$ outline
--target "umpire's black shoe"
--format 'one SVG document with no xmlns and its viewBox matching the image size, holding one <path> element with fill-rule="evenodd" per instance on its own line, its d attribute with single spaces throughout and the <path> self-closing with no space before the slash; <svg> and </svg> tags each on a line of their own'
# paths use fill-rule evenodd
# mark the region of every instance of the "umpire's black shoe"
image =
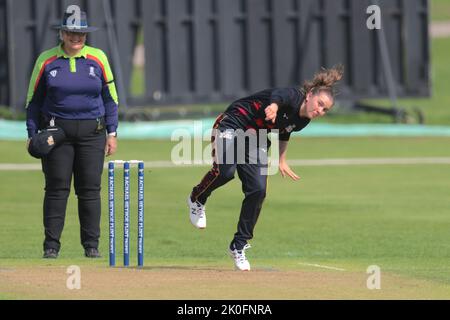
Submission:
<svg viewBox="0 0 450 320">
<path fill-rule="evenodd" d="M 58 256 L 58 251 L 56 249 L 50 248 L 49 249 L 45 249 L 44 252 L 43 258 L 48 259 L 56 259 Z"/>
<path fill-rule="evenodd" d="M 101 258 L 101 256 L 97 248 L 86 248 L 85 251 L 85 256 L 89 258 Z"/>
</svg>

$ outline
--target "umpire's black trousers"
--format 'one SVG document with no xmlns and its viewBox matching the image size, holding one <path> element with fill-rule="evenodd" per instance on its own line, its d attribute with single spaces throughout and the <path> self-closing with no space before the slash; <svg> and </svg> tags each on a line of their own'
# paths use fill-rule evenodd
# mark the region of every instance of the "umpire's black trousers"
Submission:
<svg viewBox="0 0 450 320">
<path fill-rule="evenodd" d="M 227 115 L 221 115 L 216 121 L 213 129 L 212 144 L 213 166 L 211 170 L 207 173 L 199 184 L 193 188 L 191 195 L 191 201 L 198 201 L 204 205 L 208 198 L 214 190 L 224 185 L 233 179 L 236 171 L 242 183 L 242 190 L 245 196 L 241 208 L 237 230 L 231 243 L 229 248 L 241 250 L 253 236 L 253 232 L 261 210 L 263 202 L 266 196 L 267 182 L 267 149 L 262 151 L 265 156 L 265 161 L 261 161 L 261 147 L 259 143 L 251 145 L 247 139 L 243 145 L 236 142 L 238 138 L 236 134 L 232 135 L 235 125 L 232 119 Z M 257 148 L 256 153 L 252 152 Z M 251 154 L 258 156 L 255 158 Z"/>
<path fill-rule="evenodd" d="M 100 198 L 101 178 L 105 153 L 106 136 L 104 126 L 103 119 L 95 120 L 68 120 L 56 119 L 55 123 L 64 130 L 67 138 L 63 144 L 57 147 L 46 157 L 42 161 L 42 166 L 45 177 L 45 195 L 43 207 L 45 235 L 44 250 L 52 248 L 59 251 L 61 245 L 60 240 L 64 225 L 68 197 L 70 192 L 72 175 L 74 179 L 74 186 L 78 201 L 78 211 L 80 226 L 81 245 L 85 248 L 98 248 L 100 233 L 101 202 Z"/>
</svg>

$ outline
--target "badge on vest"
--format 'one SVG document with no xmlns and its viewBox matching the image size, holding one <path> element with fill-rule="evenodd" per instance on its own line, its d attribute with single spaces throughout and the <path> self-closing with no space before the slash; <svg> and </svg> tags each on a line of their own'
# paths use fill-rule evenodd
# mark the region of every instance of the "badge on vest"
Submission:
<svg viewBox="0 0 450 320">
<path fill-rule="evenodd" d="M 94 67 L 91 66 L 89 69 L 89 76 L 94 77 L 96 77 L 96 75 L 94 71 Z"/>
<path fill-rule="evenodd" d="M 56 77 L 57 73 L 57 70 L 53 70 L 49 72 L 51 73 L 50 74 L 53 78 Z"/>
</svg>

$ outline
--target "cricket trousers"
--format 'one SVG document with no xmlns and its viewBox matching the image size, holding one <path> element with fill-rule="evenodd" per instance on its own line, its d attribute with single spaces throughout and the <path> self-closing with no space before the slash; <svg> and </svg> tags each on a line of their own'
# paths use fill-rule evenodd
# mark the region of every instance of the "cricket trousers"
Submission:
<svg viewBox="0 0 450 320">
<path fill-rule="evenodd" d="M 100 198 L 101 182 L 105 152 L 106 136 L 103 119 L 95 120 L 70 120 L 56 119 L 55 124 L 64 130 L 67 138 L 63 144 L 53 149 L 49 155 L 42 159 L 42 166 L 45 177 L 45 194 L 43 206 L 43 219 L 45 232 L 44 249 L 55 249 L 59 251 L 61 245 L 60 240 L 64 225 L 67 204 L 73 175 L 75 193 L 78 199 L 78 211 L 81 243 L 84 248 L 98 248 L 100 233 L 101 202 Z"/>
<path fill-rule="evenodd" d="M 242 183 L 242 190 L 244 194 L 244 199 L 242 203 L 239 219 L 237 226 L 237 230 L 231 243 L 229 248 L 241 250 L 253 236 L 254 229 L 261 211 L 262 205 L 266 196 L 267 182 L 267 174 L 263 174 L 267 168 L 267 161 L 264 165 L 259 157 L 255 158 L 250 157 L 252 148 L 259 148 L 259 144 L 255 146 L 249 145 L 248 141 L 245 142 L 245 150 L 238 148 L 237 137 L 233 134 L 235 125 L 232 119 L 227 115 L 222 114 L 217 119 L 213 128 L 213 133 L 211 138 L 213 163 L 212 169 L 208 171 L 199 184 L 193 188 L 191 195 L 191 201 L 197 201 L 205 205 L 207 200 L 214 190 L 224 185 L 233 179 L 236 171 Z M 246 161 L 239 161 L 239 158 L 244 158 Z"/>
</svg>

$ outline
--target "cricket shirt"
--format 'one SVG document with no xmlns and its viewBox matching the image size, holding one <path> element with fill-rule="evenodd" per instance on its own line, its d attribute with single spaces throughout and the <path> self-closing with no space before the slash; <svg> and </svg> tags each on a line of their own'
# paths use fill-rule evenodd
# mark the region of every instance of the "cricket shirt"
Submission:
<svg viewBox="0 0 450 320">
<path fill-rule="evenodd" d="M 41 53 L 35 64 L 30 81 L 26 102 L 27 116 L 26 124 L 29 138 L 38 132 L 41 115 L 48 118 L 52 117 L 69 120 L 90 120 L 104 117 L 107 133 L 116 132 L 118 124 L 118 98 L 113 75 L 107 57 L 102 50 L 85 45 L 76 56 L 68 57 L 60 45 Z"/>
<path fill-rule="evenodd" d="M 252 95 L 235 101 L 229 106 L 225 112 L 229 117 L 234 125 L 233 129 L 241 129 L 245 130 L 252 129 L 256 130 L 265 129 L 269 132 L 273 129 L 279 129 L 279 139 L 283 141 L 288 141 L 292 132 L 301 130 L 310 123 L 310 119 L 299 115 L 300 108 L 304 100 L 304 94 L 298 89 L 293 87 L 291 88 L 275 88 L 263 90 Z M 264 109 L 275 102 L 279 107 L 275 123 L 265 120 L 266 117 Z"/>
</svg>

